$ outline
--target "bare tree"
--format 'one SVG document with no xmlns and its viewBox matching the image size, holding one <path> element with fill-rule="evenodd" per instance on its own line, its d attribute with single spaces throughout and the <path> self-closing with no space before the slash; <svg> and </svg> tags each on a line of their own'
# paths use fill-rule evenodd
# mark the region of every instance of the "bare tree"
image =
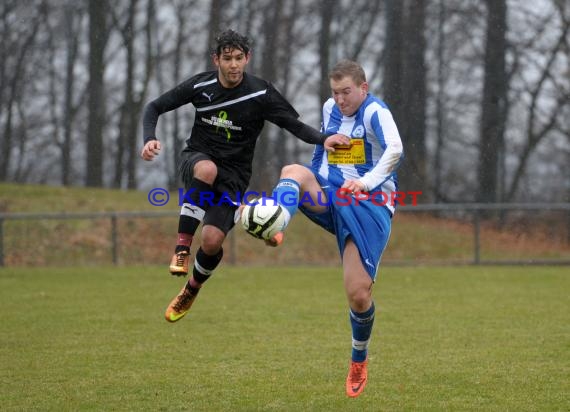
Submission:
<svg viewBox="0 0 570 412">
<path fill-rule="evenodd" d="M 216 35 L 220 33 L 221 23 L 223 19 L 222 15 L 224 8 L 221 0 L 212 0 L 210 6 L 208 32 L 208 36 L 206 48 L 204 55 L 204 62 L 206 69 L 211 68 L 211 48 L 214 43 Z"/>
<path fill-rule="evenodd" d="M 380 33 L 374 33 L 374 29 L 378 27 L 378 21 L 384 2 L 379 1 L 357 0 L 353 0 L 347 3 L 341 2 L 333 9 L 334 17 L 338 24 L 329 46 L 336 49 L 337 59 L 345 58 L 357 61 L 364 57 L 367 52 L 376 52 L 373 48 L 378 42 L 375 36 Z M 370 38 L 372 38 L 371 45 L 367 45 Z"/>
<path fill-rule="evenodd" d="M 403 41 L 403 23 L 404 5 L 402 1 L 398 0 L 387 0 L 385 17 L 386 23 L 386 36 L 384 56 L 384 69 L 383 92 L 385 100 L 390 107 L 397 124 L 401 124 L 404 116 L 403 99 L 403 80 L 402 76 L 403 60 L 402 54 L 404 47 L 402 47 Z"/>
<path fill-rule="evenodd" d="M 263 35 L 263 44 L 261 66 L 261 77 L 266 80 L 274 82 L 277 78 L 277 61 L 276 54 L 277 46 L 281 40 L 280 35 L 280 30 L 282 27 L 279 23 L 283 8 L 283 0 L 276 0 L 267 3 L 265 12 L 268 17 L 264 20 Z M 271 187 L 274 180 L 275 171 L 269 156 L 271 146 L 271 136 L 268 130 L 275 130 L 266 126 L 258 139 L 256 147 L 253 165 L 254 172 L 251 181 L 251 187 L 257 190 L 267 189 Z"/>
<path fill-rule="evenodd" d="M 130 153 L 126 146 L 130 147 L 129 140 L 131 140 L 130 135 L 134 133 L 136 140 L 136 125 L 132 123 L 132 110 L 134 106 L 134 98 L 133 94 L 134 80 L 134 43 L 135 17 L 138 0 L 129 0 L 125 13 L 124 22 L 119 21 L 120 17 L 116 15 L 116 9 L 111 9 L 110 13 L 113 19 L 113 23 L 118 29 L 121 35 L 126 55 L 124 89 L 124 99 L 120 109 L 119 131 L 117 141 L 116 149 L 115 174 L 113 182 L 114 187 L 120 188 L 125 170 L 125 159 Z M 130 188 L 132 176 L 129 169 L 128 179 Z"/>
<path fill-rule="evenodd" d="M 116 187 L 138 187 L 135 171 L 154 170 L 153 179 L 144 183 L 166 180 L 174 188 L 178 157 L 194 115 L 191 107 L 170 113 L 159 123 L 161 140 L 165 143 L 160 161 L 149 165 L 136 160 L 140 143 L 140 102 L 150 92 L 160 94 L 200 67 L 215 34 L 222 28 L 234 28 L 254 38 L 254 56 L 247 71 L 272 81 L 314 127 L 323 101 L 329 96 L 328 70 L 338 58 L 354 58 L 366 67 L 369 83 L 382 84 L 383 98 L 391 108 L 405 142 L 406 157 L 399 171 L 402 188 L 428 191 L 424 169 L 428 168 L 435 198 L 441 201 L 478 200 L 539 200 L 539 189 L 558 193 L 556 199 L 565 199 L 558 188 L 567 181 L 552 170 L 566 170 L 569 108 L 568 41 L 569 2 L 565 0 L 542 0 L 541 8 L 522 2 L 508 9 L 511 2 L 471 0 L 420 1 L 314 0 L 244 0 L 200 2 L 193 0 L 162 0 L 158 11 L 154 9 L 155 0 L 126 0 L 111 5 L 103 1 L 61 2 L 3 0 L 0 4 L 0 109 L 0 178 L 4 180 L 70 184 L 84 180 L 95 187 L 109 181 Z M 312 148 L 269 124 L 261 138 L 254 166 L 257 189 L 274 183 L 280 164 L 307 159 Z"/>
<path fill-rule="evenodd" d="M 426 84 L 425 50 L 426 44 L 424 35 L 425 19 L 425 1 L 396 1 L 388 0 L 386 4 L 386 32 L 384 94 L 386 101 L 392 112 L 404 141 L 406 158 L 404 165 L 399 171 L 399 178 L 402 186 L 408 190 L 423 190 L 426 182 L 425 167 L 426 146 L 425 141 L 425 124 Z"/>
<path fill-rule="evenodd" d="M 498 171 L 499 153 L 504 144 L 504 133 L 507 114 L 507 92 L 508 88 L 505 65 L 507 24 L 506 20 L 507 12 L 507 5 L 506 0 L 487 0 L 487 25 L 484 67 L 484 73 L 483 96 L 481 104 L 480 140 L 479 149 L 478 174 L 478 192 L 477 199 L 481 202 L 494 202 L 498 200 Z"/>
<path fill-rule="evenodd" d="M 125 54 L 125 66 L 124 95 L 123 101 L 120 107 L 119 126 L 119 135 L 117 141 L 117 146 L 114 183 L 114 187 L 122 187 L 123 178 L 126 174 L 127 188 L 132 189 L 137 188 L 136 169 L 136 164 L 138 157 L 137 142 L 139 141 L 138 122 L 152 73 L 154 55 L 151 42 L 153 25 L 149 23 L 154 11 L 154 0 L 147 0 L 146 17 L 146 23 L 141 31 L 144 35 L 143 42 L 145 52 L 141 59 L 137 59 L 136 52 L 136 37 L 140 30 L 136 22 L 138 0 L 130 0 L 124 14 L 123 22 L 120 16 L 116 15 L 115 10 L 110 11 L 112 18 L 121 35 Z M 140 86 L 140 90 L 136 93 L 135 88 L 137 80 L 135 69 L 140 61 L 144 62 Z"/>
<path fill-rule="evenodd" d="M 183 47 L 187 39 L 186 31 L 187 27 L 187 14 L 182 12 L 182 7 L 178 6 L 177 18 L 176 38 L 172 68 L 172 72 L 174 83 L 178 83 L 181 79 L 181 70 L 183 55 Z M 177 109 L 173 114 L 173 130 L 171 138 L 172 152 L 172 160 L 173 168 L 168 177 L 169 187 L 175 188 L 177 184 L 177 173 L 179 166 L 179 158 L 184 142 L 181 138 L 181 129 L 180 114 Z M 205 63 L 208 68 L 208 62 L 211 58 L 208 52 L 209 48 L 207 44 L 206 63 Z M 209 38 L 211 35 L 213 40 L 213 27 L 209 31 Z M 217 13 L 218 8 L 216 11 L 211 10 L 211 15 Z M 211 6 L 214 7 L 215 0 Z"/>
<path fill-rule="evenodd" d="M 326 0 L 321 2 L 320 13 L 321 19 L 321 28 L 319 36 L 319 63 L 320 73 L 319 102 L 323 102 L 331 96 L 328 75 L 331 65 L 331 56 L 330 58 L 332 24 L 334 15 L 334 11 L 337 8 L 338 0 Z"/>
<path fill-rule="evenodd" d="M 105 114 L 104 110 L 105 106 L 104 99 L 104 73 L 105 69 L 104 54 L 107 41 L 107 18 L 106 14 L 107 6 L 107 0 L 89 0 L 88 6 L 89 22 L 89 55 L 88 118 L 87 141 L 86 182 L 86 186 L 99 187 L 103 186 L 103 134 Z"/>
<path fill-rule="evenodd" d="M 526 125 L 526 135 L 513 176 L 506 195 L 506 201 L 513 201 L 528 164 L 531 155 L 536 149 L 538 145 L 557 130 L 563 135 L 567 132 L 563 124 L 563 114 L 570 106 L 570 85 L 567 76 L 565 81 L 555 75 L 555 65 L 561 54 L 565 54 L 568 66 L 569 46 L 570 18 L 567 14 L 570 8 L 564 8 L 561 2 L 558 8 L 558 16 L 552 16 L 553 19 L 558 19 L 560 24 L 553 24 L 553 20 L 544 22 L 545 25 L 559 27 L 559 32 L 553 45 L 541 53 L 547 59 L 541 67 L 538 63 L 535 67 L 539 74 L 536 83 L 530 84 L 525 92 L 529 98 L 529 102 L 527 110 L 528 114 Z M 545 104 L 547 100 L 551 100 L 550 104 Z M 567 65 L 566 74 L 570 72 Z"/>
<path fill-rule="evenodd" d="M 403 169 L 403 174 L 398 176 L 402 181 L 403 186 L 409 190 L 425 190 L 427 181 L 426 174 L 426 75 L 425 55 L 426 45 L 424 32 L 425 28 L 425 22 L 426 4 L 425 0 L 417 0 L 407 3 L 407 17 L 405 22 L 404 59 L 403 69 L 404 75 L 403 91 L 404 95 L 404 120 L 398 126 L 406 142 L 406 165 Z"/>
<path fill-rule="evenodd" d="M 65 186 L 71 185 L 75 177 L 72 166 L 72 139 L 75 129 L 75 118 L 84 101 L 85 92 L 79 89 L 84 86 L 77 81 L 78 61 L 82 19 L 84 14 L 84 6 L 74 1 L 66 0 L 60 7 L 50 4 L 46 19 L 46 35 L 44 40 L 45 44 L 42 48 L 48 57 L 43 59 L 46 70 L 37 70 L 47 74 L 47 79 L 37 84 L 41 87 L 47 85 L 46 89 L 48 102 L 49 123 L 52 131 L 46 135 L 52 138 L 46 141 L 59 150 L 59 158 L 50 157 L 46 159 L 51 169 L 60 171 L 59 181 Z M 50 181 L 55 181 L 55 176 L 50 176 Z M 41 56 L 38 52 L 37 59 Z M 33 139 L 35 144 L 38 139 Z"/>
<path fill-rule="evenodd" d="M 46 3 L 42 2 L 40 7 L 30 19 L 30 29 L 16 35 L 8 35 L 12 30 L 17 31 L 17 27 L 12 27 L 14 14 L 23 12 L 17 8 L 24 7 L 16 2 L 8 2 L 2 5 L 2 28 L 3 32 L 1 52 L 2 58 L 0 76 L 0 117 L 3 118 L 4 124 L 1 143 L 3 148 L 0 155 L 0 181 L 7 181 L 12 156 L 14 127 L 13 120 L 23 95 L 22 91 L 23 85 L 23 77 L 26 73 L 25 66 L 33 47 L 45 14 Z"/>
<path fill-rule="evenodd" d="M 62 184 L 66 186 L 71 184 L 72 178 L 71 143 L 74 126 L 75 117 L 82 101 L 83 93 L 79 94 L 78 102 L 74 104 L 75 98 L 74 90 L 76 84 L 74 70 L 77 62 L 79 43 L 79 37 L 76 35 L 79 30 L 79 23 L 82 18 L 83 10 L 73 1 L 69 1 L 64 5 L 65 47 L 66 56 L 65 63 L 64 94 L 63 109 L 63 140 L 60 145 L 61 153 L 62 177 Z"/>
<path fill-rule="evenodd" d="M 291 77 L 292 70 L 291 68 L 293 61 L 291 57 L 294 53 L 295 44 L 291 40 L 295 37 L 293 32 L 295 18 L 299 12 L 299 0 L 292 0 L 287 8 L 288 14 L 282 17 L 281 22 L 284 29 L 284 34 L 283 38 L 285 39 L 283 46 L 278 49 L 278 60 L 277 65 L 280 69 L 280 81 L 278 85 L 283 95 L 288 97 L 291 86 Z M 279 168 L 288 163 L 296 161 L 292 156 L 293 149 L 288 149 L 294 147 L 299 139 L 287 139 L 287 132 L 283 129 L 279 129 L 277 133 L 277 140 L 283 149 L 275 152 L 277 163 Z"/>
<path fill-rule="evenodd" d="M 433 169 L 434 173 L 433 194 L 435 201 L 440 201 L 445 199 L 443 190 L 442 177 L 442 165 L 443 161 L 442 157 L 445 139 L 446 127 L 445 88 L 445 64 L 444 60 L 445 42 L 444 27 L 446 16 L 446 11 L 445 0 L 439 0 L 438 4 L 437 47 L 436 51 L 437 71 L 437 89 L 435 98 L 436 112 L 436 140 Z"/>
</svg>

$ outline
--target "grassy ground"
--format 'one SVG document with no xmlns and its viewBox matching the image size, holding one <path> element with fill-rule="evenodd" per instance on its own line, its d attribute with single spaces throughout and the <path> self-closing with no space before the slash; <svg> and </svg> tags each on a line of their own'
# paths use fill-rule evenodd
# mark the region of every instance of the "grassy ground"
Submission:
<svg viewBox="0 0 570 412">
<path fill-rule="evenodd" d="M 443 411 L 564 411 L 570 404 L 570 304 L 568 297 L 570 282 L 566 268 L 477 267 L 383 268 L 374 291 L 378 312 L 370 350 L 369 384 L 361 398 L 347 399 L 343 388 L 350 351 L 350 330 L 339 269 L 297 267 L 266 269 L 222 266 L 206 286 L 190 314 L 175 325 L 162 320 L 163 309 L 184 281 L 166 275 L 163 267 L 115 268 L 6 268 L 0 270 L 0 403 L 2 411 L 183 411 Z"/>
</svg>

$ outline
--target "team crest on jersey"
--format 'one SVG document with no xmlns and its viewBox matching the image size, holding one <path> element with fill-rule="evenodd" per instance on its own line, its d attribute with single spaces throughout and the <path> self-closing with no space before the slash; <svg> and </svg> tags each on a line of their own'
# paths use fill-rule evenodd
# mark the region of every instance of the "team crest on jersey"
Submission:
<svg viewBox="0 0 570 412">
<path fill-rule="evenodd" d="M 360 125 L 356 127 L 351 134 L 354 137 L 360 138 L 364 137 L 365 131 L 364 127 L 361 125 Z"/>
</svg>

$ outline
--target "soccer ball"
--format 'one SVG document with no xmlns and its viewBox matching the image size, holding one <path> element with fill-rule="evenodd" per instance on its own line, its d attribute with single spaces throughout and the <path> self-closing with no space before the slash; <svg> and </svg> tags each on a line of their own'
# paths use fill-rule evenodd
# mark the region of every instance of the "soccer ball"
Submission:
<svg viewBox="0 0 570 412">
<path fill-rule="evenodd" d="M 255 237 L 268 240 L 284 229 L 285 223 L 285 214 L 283 208 L 270 199 L 261 199 L 255 204 L 249 204 L 244 207 L 241 216 L 241 222 L 244 229 L 250 234 Z"/>
</svg>

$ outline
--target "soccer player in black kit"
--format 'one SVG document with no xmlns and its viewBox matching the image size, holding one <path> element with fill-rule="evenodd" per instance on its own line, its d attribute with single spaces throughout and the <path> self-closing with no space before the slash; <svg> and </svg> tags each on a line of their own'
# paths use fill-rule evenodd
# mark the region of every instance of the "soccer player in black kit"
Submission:
<svg viewBox="0 0 570 412">
<path fill-rule="evenodd" d="M 141 154 L 144 160 L 150 161 L 159 153 L 161 145 L 155 134 L 156 125 L 161 114 L 190 103 L 196 108 L 196 115 L 190 138 L 182 154 L 179 172 L 184 183 L 188 199 L 183 205 L 180 213 L 177 244 L 170 266 L 171 275 L 184 276 L 188 273 L 192 238 L 202 222 L 201 244 L 196 253 L 191 277 L 167 308 L 165 315 L 167 321 L 174 322 L 180 319 L 188 312 L 203 284 L 211 275 L 222 259 L 224 239 L 239 217 L 239 195 L 245 192 L 250 181 L 255 145 L 266 120 L 287 130 L 300 139 L 310 144 L 323 144 L 326 150 L 334 151 L 334 146 L 349 144 L 348 137 L 338 134 L 327 136 L 298 120 L 299 115 L 283 96 L 267 81 L 246 73 L 244 69 L 250 58 L 250 42 L 248 38 L 232 30 L 228 30 L 218 35 L 212 57 L 217 69 L 195 75 L 146 105 L 143 116 L 143 135 L 145 144 Z M 229 196 L 233 202 L 225 201 Z"/>
</svg>

